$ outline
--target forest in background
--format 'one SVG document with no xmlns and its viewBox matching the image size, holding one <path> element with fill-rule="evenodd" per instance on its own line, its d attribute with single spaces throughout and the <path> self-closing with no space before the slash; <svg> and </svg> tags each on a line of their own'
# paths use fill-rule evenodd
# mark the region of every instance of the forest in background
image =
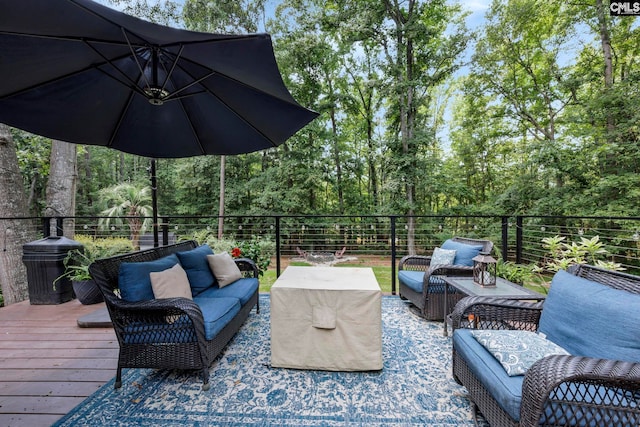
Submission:
<svg viewBox="0 0 640 427">
<path fill-rule="evenodd" d="M 257 153 L 225 157 L 225 209 L 227 215 L 293 214 L 453 214 L 636 215 L 640 190 L 639 66 L 640 34 L 635 17 L 609 17 L 608 3 L 600 0 L 569 2 L 550 0 L 495 0 L 487 12 L 485 24 L 472 32 L 465 27 L 464 1 L 457 5 L 445 0 L 361 0 L 327 1 L 306 0 L 217 2 L 198 0 L 174 1 L 113 0 L 105 1 L 145 19 L 200 31 L 241 33 L 265 31 L 272 35 L 277 60 L 286 84 L 298 102 L 321 115 L 282 146 Z M 160 215 L 209 215 L 218 213 L 221 157 L 158 160 L 158 190 Z M 149 186 L 149 160 L 94 146 L 77 146 L 76 215 L 95 215 L 104 210 L 98 191 L 121 182 Z M 47 139 L 12 129 L 31 215 L 44 214 L 51 145 Z"/>
</svg>

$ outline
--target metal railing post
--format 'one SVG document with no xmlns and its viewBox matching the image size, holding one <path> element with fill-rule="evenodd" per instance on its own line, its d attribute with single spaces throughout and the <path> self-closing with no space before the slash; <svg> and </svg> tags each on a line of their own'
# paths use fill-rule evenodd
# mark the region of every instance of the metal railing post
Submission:
<svg viewBox="0 0 640 427">
<path fill-rule="evenodd" d="M 51 221 L 51 217 L 43 217 L 42 226 L 42 237 L 45 238 L 49 236 L 50 236 L 51 230 L 51 224 L 50 226 Z"/>
<path fill-rule="evenodd" d="M 390 216 L 391 250 L 391 285 L 392 295 L 396 295 L 396 216 Z"/>
<path fill-rule="evenodd" d="M 522 262 L 523 242 L 523 216 L 517 216 L 516 219 L 516 263 L 519 264 Z"/>
<path fill-rule="evenodd" d="M 276 274 L 278 278 L 281 273 L 281 250 L 280 243 L 281 245 L 280 234 L 280 216 L 275 216 L 275 228 L 276 250 Z"/>
<path fill-rule="evenodd" d="M 64 235 L 63 218 L 61 217 L 56 217 L 56 236 L 62 236 Z"/>
<path fill-rule="evenodd" d="M 169 232 L 168 219 L 166 218 L 161 218 L 160 220 L 161 224 L 160 224 L 162 235 L 162 245 L 168 245 L 169 243 Z"/>
<path fill-rule="evenodd" d="M 508 238 L 509 226 L 508 217 L 503 215 L 502 220 L 502 244 L 501 248 L 502 252 L 502 260 L 506 262 L 507 260 L 508 262 L 508 248 L 509 250 L 508 242 Z"/>
</svg>

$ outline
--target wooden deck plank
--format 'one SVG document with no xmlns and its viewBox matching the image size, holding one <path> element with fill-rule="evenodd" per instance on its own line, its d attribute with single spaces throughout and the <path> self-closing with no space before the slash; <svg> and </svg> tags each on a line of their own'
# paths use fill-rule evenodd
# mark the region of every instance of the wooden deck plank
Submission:
<svg viewBox="0 0 640 427">
<path fill-rule="evenodd" d="M 2 375 L 2 382 L 23 381 L 40 381 L 44 380 L 58 382 L 74 382 L 97 381 L 106 382 L 115 376 L 115 370 L 95 369 L 20 369 L 0 370 L 0 375 Z"/>
<path fill-rule="evenodd" d="M 28 301 L 0 308 L 0 426 L 49 426 L 71 410 L 115 376 L 118 352 L 118 343 L 112 328 L 80 328 L 76 320 L 104 307 L 104 303 L 88 306 L 84 306 L 75 300 L 63 304 L 55 305 L 30 305 Z"/>
<path fill-rule="evenodd" d="M 64 383 L 60 382 L 52 382 L 48 381 L 38 382 L 34 381 L 28 382 L 3 382 L 0 382 L 0 396 L 40 396 L 44 395 L 53 396 L 65 396 L 76 397 L 85 395 L 89 395 L 98 390 L 103 384 L 103 382 L 78 382 L 74 383 L 68 382 Z"/>
<path fill-rule="evenodd" d="M 50 426 L 62 416 L 58 414 L 0 414 L 0 426 L 9 427 L 23 427 L 27 426 L 31 427 L 46 426 Z"/>
<path fill-rule="evenodd" d="M 4 414 L 17 413 L 21 413 L 56 414 L 60 417 L 71 411 L 72 409 L 83 401 L 86 397 L 68 397 L 46 396 L 18 396 L 16 397 L 2 397 L 1 401 L 0 412 Z M 19 412 L 13 412 L 15 408 L 19 409 Z"/>
<path fill-rule="evenodd" d="M 38 335 L 26 334 L 28 335 L 20 334 L 4 334 L 1 330 L 0 333 L 4 335 L 0 337 L 0 343 L 7 341 L 21 341 L 25 342 L 34 341 L 41 341 L 45 340 L 47 341 L 78 342 L 94 340 L 106 340 L 107 336 L 101 336 L 93 334 L 84 334 L 80 332 L 76 335 L 71 335 L 73 332 L 69 334 L 66 338 L 53 334 L 44 334 Z M 117 343 L 115 336 L 111 339 L 116 343 Z M 82 330 L 87 330 L 83 328 L 78 328 Z"/>
<path fill-rule="evenodd" d="M 23 358 L 4 358 L 0 357 L 0 371 L 10 369 L 71 369 L 75 368 L 84 369 L 98 369 L 115 370 L 117 366 L 117 352 L 114 357 L 106 358 L 93 357 L 81 358 L 57 358 L 53 355 L 49 358 L 42 357 L 38 358 L 31 358 L 28 354 Z"/>
<path fill-rule="evenodd" d="M 74 347 L 80 349 L 118 349 L 117 339 L 113 341 L 88 341 L 74 342 Z M 32 341 L 27 344 L 30 349 L 64 349 L 69 348 L 69 343 L 66 341 Z M 24 349 L 26 345 L 24 341 L 5 341 L 1 343 L 2 349 Z"/>
<path fill-rule="evenodd" d="M 114 349 L 87 349 L 69 348 L 61 349 L 45 348 L 35 349 L 31 348 L 27 349 L 12 349 L 0 348 L 0 360 L 5 359 L 23 359 L 27 358 L 38 359 L 56 359 L 67 358 L 80 359 L 84 358 L 89 359 L 98 359 L 108 357 L 117 357 L 117 351 Z"/>
</svg>

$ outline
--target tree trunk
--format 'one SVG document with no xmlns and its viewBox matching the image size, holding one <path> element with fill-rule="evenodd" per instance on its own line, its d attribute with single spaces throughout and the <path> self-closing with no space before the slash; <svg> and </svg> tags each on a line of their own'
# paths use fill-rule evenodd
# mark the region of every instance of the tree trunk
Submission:
<svg viewBox="0 0 640 427">
<path fill-rule="evenodd" d="M 604 63 L 604 74 L 605 92 L 607 96 L 612 89 L 614 84 L 613 59 L 610 33 L 606 14 L 607 6 L 603 4 L 602 0 L 596 0 L 596 11 L 599 29 L 599 32 Z M 614 133 L 616 128 L 614 115 L 611 109 L 608 109 L 606 113 L 606 138 L 608 143 L 614 143 Z M 618 167 L 618 158 L 617 154 L 611 154 L 606 155 L 606 160 L 605 170 L 614 174 Z"/>
<path fill-rule="evenodd" d="M 220 157 L 220 182 L 219 201 L 218 234 L 218 239 L 222 239 L 224 234 L 224 225 L 225 203 L 225 177 L 226 169 L 225 171 L 226 159 L 224 155 Z"/>
<path fill-rule="evenodd" d="M 64 224 L 64 236 L 68 238 L 72 239 L 74 235 L 74 221 L 71 217 L 75 217 L 75 200 L 77 176 L 77 167 L 76 144 L 53 140 L 52 143 L 50 159 L 50 169 L 46 192 L 46 206 L 44 212 L 45 217 L 61 217 L 66 218 Z"/>
<path fill-rule="evenodd" d="M 603 56 L 604 62 L 604 76 L 605 88 L 610 89 L 613 85 L 613 66 L 612 51 L 610 35 L 605 12 L 608 8 L 603 4 L 602 0 L 596 0 L 597 16 Z"/>
<path fill-rule="evenodd" d="M 411 83 L 413 80 L 413 64 L 414 60 L 413 43 L 409 37 L 406 47 L 406 74 L 407 86 L 406 105 L 405 112 L 406 116 L 405 123 L 405 128 L 403 136 L 403 154 L 411 158 L 411 162 L 409 172 L 405 176 L 408 178 L 406 184 L 406 193 L 408 208 L 407 214 L 409 215 L 407 222 L 408 227 L 407 238 L 407 249 L 409 254 L 416 254 L 415 237 L 415 218 L 412 216 L 416 213 L 414 209 L 415 185 L 414 178 L 417 167 L 415 160 L 415 149 L 411 149 L 409 144 L 413 144 L 415 123 L 414 87 Z"/>
<path fill-rule="evenodd" d="M 28 291 L 26 269 L 22 261 L 22 246 L 26 243 L 35 239 L 35 235 L 31 232 L 26 220 L 14 219 L 0 219 L 0 235 L 2 247 L 0 251 L 0 284 L 5 305 L 11 304 L 22 301 L 28 298 Z M 0 124 L 0 218 L 16 218 L 28 216 L 27 198 L 22 177 L 19 169 L 16 148 L 7 125 Z"/>
<path fill-rule="evenodd" d="M 407 204 L 407 254 L 416 254 L 415 239 L 415 212 L 414 208 L 415 186 L 414 180 L 415 172 L 415 155 L 412 151 L 412 147 L 414 135 L 415 107 L 414 102 L 413 71 L 414 57 L 412 31 L 408 28 L 414 16 L 416 0 L 409 0 L 404 6 L 406 10 L 402 10 L 397 2 L 393 3 L 386 0 L 385 5 L 395 24 L 395 29 L 397 50 L 395 60 L 397 84 L 397 92 L 399 107 L 400 134 L 402 149 L 402 155 L 404 159 L 409 159 L 409 164 L 403 165 L 402 177 L 404 181 L 405 193 Z"/>
<path fill-rule="evenodd" d="M 336 172 L 336 184 L 338 195 L 338 205 L 340 214 L 344 214 L 344 199 L 342 177 L 342 169 L 340 157 L 340 152 L 338 140 L 338 135 L 337 122 L 335 114 L 336 112 L 335 108 L 331 108 L 330 116 L 332 127 L 332 152 L 335 164 Z"/>
</svg>

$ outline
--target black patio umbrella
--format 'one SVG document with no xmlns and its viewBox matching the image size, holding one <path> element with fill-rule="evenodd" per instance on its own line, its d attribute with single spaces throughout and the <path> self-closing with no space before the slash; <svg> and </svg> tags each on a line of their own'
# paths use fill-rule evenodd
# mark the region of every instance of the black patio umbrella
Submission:
<svg viewBox="0 0 640 427">
<path fill-rule="evenodd" d="M 275 58 L 269 34 L 231 35 L 192 32 L 149 23 L 87 0 L 0 0 L 0 122 L 43 136 L 74 143 L 105 146 L 125 152 L 152 158 L 176 158 L 210 154 L 219 155 L 247 153 L 280 145 L 318 115 L 299 105 L 284 86 Z M 155 163 L 151 162 L 154 211 L 154 241 L 157 245 L 157 223 Z"/>
<path fill-rule="evenodd" d="M 220 155 L 245 153 L 278 146 L 316 117 L 316 113 L 300 106 L 285 87 L 275 60 L 270 36 L 266 34 L 234 35 L 199 33 L 157 25 L 135 18 L 88 0 L 0 0 L 0 122 L 37 134 L 68 142 L 105 146 L 125 152 L 153 158 L 175 158 L 209 154 Z"/>
</svg>

